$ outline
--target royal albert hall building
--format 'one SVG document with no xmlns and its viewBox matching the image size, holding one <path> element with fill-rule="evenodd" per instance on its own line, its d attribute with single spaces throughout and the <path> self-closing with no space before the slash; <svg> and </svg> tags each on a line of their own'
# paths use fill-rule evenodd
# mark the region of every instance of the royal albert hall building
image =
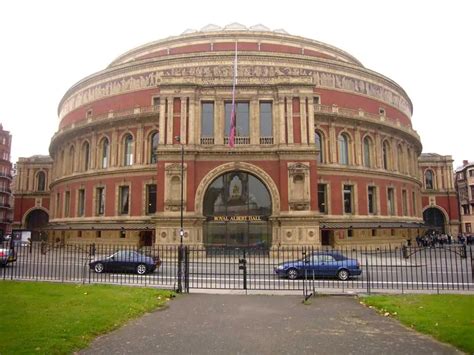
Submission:
<svg viewBox="0 0 474 355">
<path fill-rule="evenodd" d="M 230 246 L 359 245 L 396 243 L 416 235 L 423 220 L 421 201 L 422 182 L 417 161 L 422 149 L 420 138 L 411 125 L 412 103 L 403 88 L 390 78 L 366 68 L 352 55 L 330 45 L 261 26 L 246 27 L 234 24 L 224 27 L 211 26 L 140 46 L 121 55 L 106 68 L 79 81 L 66 92 L 59 105 L 59 127 L 51 142 L 50 153 L 53 160 L 51 182 L 50 235 L 69 243 L 84 242 L 170 245 L 180 242 L 181 222 L 185 244 Z M 236 121 L 235 146 L 231 148 L 228 141 L 231 109 L 235 48 L 237 48 Z"/>
</svg>

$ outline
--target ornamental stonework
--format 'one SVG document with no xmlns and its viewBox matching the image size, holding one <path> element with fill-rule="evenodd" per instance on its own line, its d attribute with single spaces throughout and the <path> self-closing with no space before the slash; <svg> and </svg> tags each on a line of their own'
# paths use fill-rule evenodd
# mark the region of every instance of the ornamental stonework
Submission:
<svg viewBox="0 0 474 355">
<path fill-rule="evenodd" d="M 78 91 L 67 99 L 62 105 L 59 115 L 61 119 L 70 112 L 84 105 L 110 96 L 157 87 L 161 85 L 175 85 L 212 86 L 219 85 L 230 86 L 232 82 L 232 65 L 203 65 L 196 67 L 177 67 L 157 70 L 126 76 L 88 87 Z M 299 85 L 311 85 L 322 88 L 342 90 L 368 96 L 384 101 L 398 109 L 410 117 L 411 113 L 408 101 L 393 90 L 378 84 L 373 83 L 363 79 L 341 74 L 337 74 L 327 71 L 297 67 L 264 65 L 239 65 L 238 70 L 238 85 L 251 85 L 255 86 L 292 84 Z"/>
</svg>

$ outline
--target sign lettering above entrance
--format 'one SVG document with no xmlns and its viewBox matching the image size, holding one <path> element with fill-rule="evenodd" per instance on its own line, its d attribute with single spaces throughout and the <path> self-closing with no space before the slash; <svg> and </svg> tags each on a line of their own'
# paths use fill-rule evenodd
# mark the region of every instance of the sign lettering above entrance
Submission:
<svg viewBox="0 0 474 355">
<path fill-rule="evenodd" d="M 212 220 L 215 221 L 227 222 L 230 221 L 238 222 L 257 221 L 263 221 L 263 220 L 262 216 L 214 216 Z"/>
</svg>

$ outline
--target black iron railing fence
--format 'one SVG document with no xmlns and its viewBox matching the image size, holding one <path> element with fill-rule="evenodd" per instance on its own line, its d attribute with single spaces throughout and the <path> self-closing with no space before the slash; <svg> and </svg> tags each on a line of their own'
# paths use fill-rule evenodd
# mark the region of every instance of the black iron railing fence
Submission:
<svg viewBox="0 0 474 355">
<path fill-rule="evenodd" d="M 374 250 L 368 248 L 324 249 L 299 247 L 285 248 L 216 248 L 200 246 L 184 246 L 180 254 L 178 245 L 136 248 L 136 246 L 95 244 L 65 245 L 34 242 L 27 245 L 18 244 L 13 248 L 16 259 L 0 269 L 0 279 L 90 283 L 107 283 L 151 286 L 178 289 L 183 292 L 195 289 L 224 289 L 235 290 L 305 291 L 339 292 L 344 291 L 365 292 L 384 291 L 403 292 L 426 291 L 431 292 L 474 291 L 473 252 L 471 245 L 455 244 L 436 247 L 387 247 Z M 10 244 L 4 243 L 0 248 L 0 264 L 2 264 L 2 254 L 10 253 Z M 102 270 L 94 267 L 97 262 L 104 264 Z"/>
</svg>

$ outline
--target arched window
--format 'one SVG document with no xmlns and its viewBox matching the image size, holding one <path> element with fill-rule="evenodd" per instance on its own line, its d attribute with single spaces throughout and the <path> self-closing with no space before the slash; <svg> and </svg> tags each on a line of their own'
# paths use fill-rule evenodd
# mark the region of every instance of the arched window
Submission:
<svg viewBox="0 0 474 355">
<path fill-rule="evenodd" d="M 100 147 L 100 155 L 101 159 L 100 160 L 101 168 L 105 169 L 106 168 L 108 167 L 109 163 L 109 156 L 110 152 L 109 147 L 109 141 L 106 137 L 102 139 Z"/>
<path fill-rule="evenodd" d="M 383 168 L 388 170 L 390 167 L 390 147 L 388 142 L 384 140 L 382 149 L 383 159 Z"/>
<path fill-rule="evenodd" d="M 398 161 L 398 172 L 403 173 L 405 172 L 404 166 L 403 161 L 404 163 L 404 157 L 403 150 L 401 145 L 398 145 L 397 154 L 398 158 L 397 163 Z"/>
<path fill-rule="evenodd" d="M 38 172 L 36 177 L 37 181 L 37 191 L 45 191 L 45 187 L 46 181 L 45 174 L 43 171 L 39 171 L 41 172 Z"/>
<path fill-rule="evenodd" d="M 321 133 L 317 131 L 315 133 L 315 141 L 316 147 L 319 152 L 317 156 L 317 162 L 320 163 L 324 163 L 325 159 L 324 144 L 324 139 Z"/>
<path fill-rule="evenodd" d="M 363 147 L 364 151 L 363 152 L 364 162 L 364 166 L 367 167 L 372 167 L 372 141 L 370 137 L 366 136 L 364 139 L 363 143 Z"/>
<path fill-rule="evenodd" d="M 348 165 L 349 163 L 349 139 L 346 134 L 341 134 L 338 139 L 339 145 L 339 163 L 344 165 Z"/>
<path fill-rule="evenodd" d="M 426 170 L 425 173 L 425 188 L 428 189 L 434 189 L 434 176 L 432 170 Z"/>
<path fill-rule="evenodd" d="M 83 171 L 85 171 L 89 170 L 89 164 L 90 158 L 89 160 L 90 152 L 90 147 L 88 142 L 87 141 L 83 143 L 82 150 L 82 159 Z"/>
<path fill-rule="evenodd" d="M 68 173 L 72 174 L 74 172 L 75 160 L 75 151 L 74 146 L 71 146 L 69 152 L 69 160 Z"/>
<path fill-rule="evenodd" d="M 149 142 L 149 162 L 153 164 L 153 163 L 157 163 L 157 152 L 159 140 L 159 134 L 158 132 L 154 132 L 150 135 Z"/>
<path fill-rule="evenodd" d="M 123 159 L 124 166 L 129 166 L 133 164 L 133 138 L 131 134 L 127 134 L 124 138 L 123 143 L 123 147 L 124 157 L 123 155 L 124 161 Z"/>
</svg>

